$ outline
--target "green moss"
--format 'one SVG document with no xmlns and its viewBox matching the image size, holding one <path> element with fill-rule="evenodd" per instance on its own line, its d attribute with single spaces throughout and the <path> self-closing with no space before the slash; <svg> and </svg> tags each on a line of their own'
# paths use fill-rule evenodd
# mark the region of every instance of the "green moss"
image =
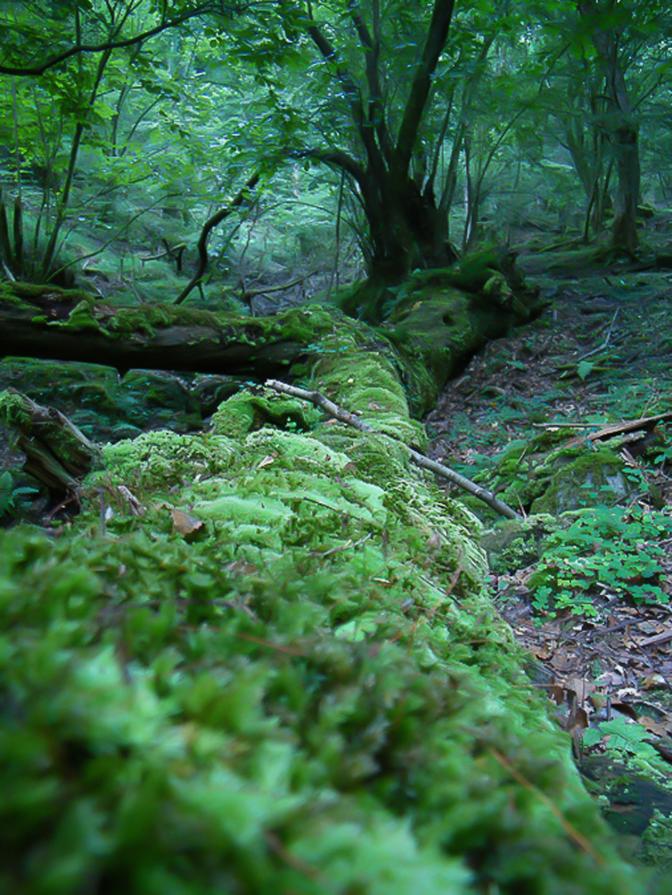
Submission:
<svg viewBox="0 0 672 895">
<path fill-rule="evenodd" d="M 552 724 L 546 704 L 520 671 L 522 656 L 484 589 L 485 563 L 476 520 L 409 463 L 407 444 L 424 445 L 424 430 L 412 419 L 399 369 L 406 365 L 381 335 L 324 309 L 302 309 L 271 320 L 249 320 L 250 339 L 312 339 L 299 369 L 307 382 L 381 431 L 371 436 L 320 417 L 311 409 L 262 392 L 242 393 L 223 403 L 214 420 L 215 432 L 196 435 L 154 432 L 103 449 L 103 470 L 87 478 L 83 490 L 84 513 L 51 539 L 27 527 L 0 535 L 0 632 L 0 694 L 9 716 L 1 732 L 0 846 L 13 861 L 0 864 L 0 888 L 36 895 L 82 895 L 89 890 L 208 895 L 212 892 L 383 893 L 538 895 L 633 895 L 643 890 L 633 870 L 622 862 L 571 761 L 569 739 Z M 125 484 L 144 507 L 143 516 L 118 495 Z M 287 431 L 288 417 L 311 431 Z"/>
<path fill-rule="evenodd" d="M 119 507 L 100 533 L 98 478 L 92 508 L 54 542 L 28 528 L 5 534 L 0 545 L 0 622 L 0 684 L 3 700 L 14 708 L 1 733 L 3 806 L 3 853 L 12 855 L 11 867 L 0 864 L 0 883 L 27 892 L 80 893 L 94 876 L 101 885 L 133 892 L 286 891 L 321 894 L 326 878 L 335 891 L 388 892 L 473 895 L 494 884 L 502 894 L 586 892 L 631 894 L 640 891 L 632 871 L 621 862 L 571 763 L 568 742 L 547 717 L 545 704 L 518 672 L 519 652 L 482 590 L 483 559 L 473 538 L 475 524 L 407 465 L 403 447 L 355 433 L 349 454 L 311 436 L 266 427 L 239 440 L 158 432 L 104 449 L 107 476 L 135 488 L 147 509 L 141 520 Z M 566 824 L 591 841 L 605 861 L 595 874 L 593 860 L 568 837 Z M 179 507 L 202 526 L 187 540 L 175 526 L 170 509 Z"/>
<path fill-rule="evenodd" d="M 173 486 L 192 480 L 197 476 L 211 475 L 229 466 L 235 453 L 235 444 L 221 435 L 180 435 L 167 429 L 143 434 L 132 440 L 124 440 L 102 447 L 105 474 L 98 473 L 96 479 L 103 477 L 134 488 L 166 490 Z"/>
<path fill-rule="evenodd" d="M 412 291 L 404 301 L 399 303 L 391 319 L 391 336 L 394 342 L 406 356 L 419 356 L 428 367 L 436 388 L 443 385 L 457 366 L 477 346 L 476 320 L 471 317 L 469 298 L 462 293 L 450 288 L 426 286 L 421 289 Z"/>
<path fill-rule="evenodd" d="M 389 352 L 380 347 L 363 350 L 355 346 L 334 346 L 326 339 L 312 370 L 313 380 L 317 389 L 333 399 L 338 395 L 338 403 L 349 411 L 358 414 L 364 422 L 370 425 L 378 431 L 387 433 L 406 444 L 418 446 L 421 450 L 426 443 L 426 437 L 422 424 L 410 418 L 409 407 L 404 388 L 398 377 L 395 364 Z"/>
<path fill-rule="evenodd" d="M 661 876 L 660 880 L 661 886 L 659 895 L 663 895 L 663 886 L 667 884 L 669 871 L 672 867 L 672 814 L 666 815 L 659 811 L 655 811 L 653 819 L 646 829 L 642 841 L 642 848 L 639 857 L 644 863 L 652 865 L 660 869 Z"/>
<path fill-rule="evenodd" d="M 593 451 L 586 451 L 574 457 L 565 453 L 553 454 L 544 467 L 552 472 L 542 495 L 532 503 L 532 512 L 558 514 L 569 510 L 592 505 L 598 502 L 608 505 L 614 505 L 627 498 L 632 492 L 632 487 L 623 475 L 624 463 L 620 456 L 606 447 Z"/>
<path fill-rule="evenodd" d="M 483 534 L 480 543 L 487 553 L 489 568 L 494 574 L 505 574 L 517 569 L 527 568 L 540 558 L 544 540 L 558 525 L 552 515 L 531 515 L 522 520 L 502 520 Z"/>
<path fill-rule="evenodd" d="M 306 402 L 281 395 L 269 389 L 245 390 L 230 397 L 220 405 L 211 422 L 214 431 L 220 434 L 239 438 L 268 423 L 284 428 L 302 430 L 310 430 L 322 419 L 321 413 Z"/>
<path fill-rule="evenodd" d="M 15 429 L 22 429 L 30 426 L 31 418 L 25 407 L 25 402 L 20 394 L 5 390 L 0 393 L 0 420 L 5 426 Z"/>
<path fill-rule="evenodd" d="M 573 434 L 572 430 L 563 429 L 556 431 L 546 431 L 525 442 L 513 442 L 500 456 L 495 466 L 477 477 L 496 490 L 508 504 L 525 508 L 536 514 L 549 513 L 553 515 L 598 503 L 610 505 L 626 499 L 640 483 L 633 484 L 624 474 L 625 464 L 616 450 L 605 444 L 597 448 L 589 442 L 566 446 Z"/>
</svg>

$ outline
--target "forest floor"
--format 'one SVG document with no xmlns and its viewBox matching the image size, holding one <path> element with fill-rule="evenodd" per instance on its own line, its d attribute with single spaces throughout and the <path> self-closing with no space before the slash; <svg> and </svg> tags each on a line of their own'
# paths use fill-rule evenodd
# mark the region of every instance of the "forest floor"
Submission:
<svg viewBox="0 0 672 895">
<path fill-rule="evenodd" d="M 656 807 L 668 815 L 672 809 L 672 792 L 665 792 L 672 777 L 672 543 L 669 526 L 672 504 L 671 425 L 648 423 L 646 438 L 623 438 L 617 447 L 632 486 L 618 508 L 597 489 L 565 525 L 582 516 L 585 534 L 573 541 L 567 535 L 545 540 L 536 550 L 493 563 L 491 582 L 502 615 L 508 620 L 518 640 L 538 661 L 535 677 L 558 705 L 558 720 L 573 736 L 579 762 L 587 768 L 596 755 L 618 760 L 640 775 L 639 795 L 610 794 L 612 821 L 625 833 L 640 834 Z M 549 301 L 538 321 L 488 345 L 446 389 L 428 420 L 432 456 L 487 484 L 501 487 L 507 483 L 494 474 L 503 452 L 517 444 L 527 445 L 547 432 L 587 439 L 605 427 L 672 411 L 672 332 L 669 327 L 672 272 L 628 272 L 626 266 L 580 271 L 575 254 L 523 257 L 522 265 Z M 552 612 L 535 597 L 535 574 L 554 566 L 565 569 L 566 602 Z M 655 582 L 655 599 L 640 599 L 637 584 Z M 617 526 L 606 536 L 602 519 L 617 512 Z M 645 780 L 663 785 L 663 789 L 648 786 Z M 652 563 L 632 566 L 633 559 Z"/>
<path fill-rule="evenodd" d="M 672 462 L 672 271 L 639 271 L 625 265 L 590 265 L 586 250 L 524 254 L 520 260 L 528 279 L 538 284 L 548 304 L 537 320 L 486 346 L 447 387 L 427 420 L 432 456 L 502 495 L 524 518 L 523 523 L 504 521 L 460 492 L 455 492 L 485 523 L 484 545 L 491 561 L 490 585 L 500 612 L 529 656 L 531 679 L 553 699 L 559 724 L 572 735 L 577 761 L 593 794 L 603 799 L 607 818 L 626 838 L 629 855 L 657 865 L 661 874 L 672 868 Z M 4 361 L 0 384 L 29 392 L 37 401 L 55 404 L 95 441 L 116 441 L 166 426 L 183 433 L 202 430 L 221 401 L 239 389 L 232 377 L 174 375 L 161 371 L 129 371 L 122 379 L 111 369 L 85 363 L 55 368 L 53 364 L 11 359 Z M 591 472 L 563 505 L 538 509 L 540 492 L 525 487 L 543 468 L 547 477 L 595 454 L 619 465 L 617 472 L 602 478 Z M 43 522 L 47 506 L 32 488 L 14 488 L 10 475 L 6 508 L 26 490 L 25 506 L 17 499 L 16 515 Z M 562 444 L 573 439 L 579 444 L 563 457 Z M 134 304 L 135 294 L 122 294 L 120 303 Z"/>
</svg>

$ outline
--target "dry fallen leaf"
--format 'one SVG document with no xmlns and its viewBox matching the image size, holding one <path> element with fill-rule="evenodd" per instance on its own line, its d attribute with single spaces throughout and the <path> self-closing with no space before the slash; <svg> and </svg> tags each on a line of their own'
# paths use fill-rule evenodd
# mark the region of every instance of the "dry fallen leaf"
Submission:
<svg viewBox="0 0 672 895">
<path fill-rule="evenodd" d="M 641 715 L 637 720 L 646 730 L 659 736 L 663 737 L 667 736 L 671 728 L 669 721 L 657 721 L 646 715 Z"/>
<path fill-rule="evenodd" d="M 649 676 L 643 677 L 640 681 L 640 688 L 644 690 L 650 690 L 666 686 L 666 680 L 661 674 L 654 674 Z"/>
<path fill-rule="evenodd" d="M 204 525 L 203 521 L 179 509 L 172 509 L 171 514 L 174 530 L 178 533 L 186 537 L 200 530 Z"/>
<path fill-rule="evenodd" d="M 257 467 L 259 469 L 263 468 L 270 465 L 274 462 L 278 455 L 267 455 L 260 461 Z"/>
</svg>

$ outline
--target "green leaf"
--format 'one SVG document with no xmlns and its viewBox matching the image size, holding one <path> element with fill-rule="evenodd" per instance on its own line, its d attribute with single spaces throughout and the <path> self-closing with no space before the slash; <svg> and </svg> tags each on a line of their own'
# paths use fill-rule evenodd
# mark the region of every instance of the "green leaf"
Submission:
<svg viewBox="0 0 672 895">
<path fill-rule="evenodd" d="M 9 471 L 5 471 L 0 476 L 0 518 L 10 510 L 13 504 L 13 480 Z"/>
<path fill-rule="evenodd" d="M 585 380 L 589 376 L 593 369 L 594 369 L 595 365 L 589 361 L 583 359 L 577 366 L 577 374 L 581 380 Z"/>
</svg>

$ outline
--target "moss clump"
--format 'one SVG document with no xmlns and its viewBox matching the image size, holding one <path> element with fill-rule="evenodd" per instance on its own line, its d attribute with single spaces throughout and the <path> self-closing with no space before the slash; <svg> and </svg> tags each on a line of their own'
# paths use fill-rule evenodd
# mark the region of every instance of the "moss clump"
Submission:
<svg viewBox="0 0 672 895">
<path fill-rule="evenodd" d="M 426 286 L 421 289 L 414 289 L 405 301 L 399 304 L 391 320 L 393 342 L 406 354 L 420 356 L 427 365 L 437 386 L 441 387 L 464 358 L 477 347 L 480 338 L 476 319 L 472 316 L 469 299 L 465 294 L 451 288 Z"/>
<path fill-rule="evenodd" d="M 319 411 L 305 402 L 279 394 L 269 389 L 260 389 L 242 391 L 223 402 L 213 417 L 211 423 L 215 432 L 231 437 L 239 438 L 267 424 L 273 424 L 281 428 L 307 431 L 315 427 L 322 417 Z"/>
<path fill-rule="evenodd" d="M 612 506 L 631 496 L 634 486 L 624 473 L 625 465 L 616 448 L 607 443 L 597 447 L 591 443 L 566 445 L 572 433 L 565 430 L 545 432 L 529 441 L 513 443 L 503 452 L 494 468 L 478 476 L 496 490 L 505 501 L 513 506 L 524 508 L 535 514 L 559 515 L 564 512 L 600 503 Z"/>
<path fill-rule="evenodd" d="M 166 489 L 204 475 L 211 475 L 228 466 L 235 453 L 235 444 L 221 435 L 183 435 L 164 430 L 143 434 L 132 440 L 125 440 L 103 446 L 103 465 L 107 476 L 116 482 L 144 489 Z"/>
<path fill-rule="evenodd" d="M 426 435 L 421 424 L 410 418 L 408 399 L 389 351 L 373 348 L 363 351 L 357 346 L 335 346 L 326 340 L 312 369 L 313 380 L 318 390 L 339 403 L 348 410 L 359 415 L 363 421 L 379 431 L 388 434 L 406 444 L 414 445 L 422 449 L 426 443 Z"/>
<path fill-rule="evenodd" d="M 532 512 L 557 514 L 571 510 L 593 505 L 597 502 L 607 505 L 614 505 L 628 498 L 632 493 L 632 488 L 623 474 L 624 466 L 623 458 L 606 447 L 573 457 L 560 453 L 545 464 L 553 470 L 553 461 L 558 462 L 559 468 L 551 475 L 543 494 L 532 503 Z"/>
<path fill-rule="evenodd" d="M 305 434 L 268 425 L 242 436 L 151 434 L 104 448 L 104 470 L 89 478 L 83 494 L 93 492 L 92 506 L 54 542 L 27 527 L 4 535 L 0 547 L 0 623 L 0 692 L 12 713 L 0 736 L 4 823 L 0 841 L 12 864 L 0 863 L 0 884 L 26 893 L 83 894 L 95 879 L 100 890 L 197 894 L 214 891 L 322 893 L 325 879 L 336 892 L 385 892 L 472 895 L 494 886 L 502 895 L 583 892 L 630 895 L 640 891 L 634 872 L 616 857 L 603 823 L 579 782 L 565 737 L 551 725 L 543 699 L 526 685 L 518 649 L 483 591 L 484 558 L 476 542 L 477 523 L 409 464 L 404 444 L 382 433 L 371 436 L 326 423 Z M 316 353 L 313 381 L 339 402 L 411 439 L 416 437 L 393 366 L 349 346 L 349 376 L 340 374 L 328 351 Z M 121 505 L 101 528 L 99 499 L 119 483 L 131 488 L 146 509 L 140 519 Z M 575 843 L 588 839 L 605 864 Z M 227 424 L 226 401 L 217 422 Z"/>
<path fill-rule="evenodd" d="M 5 282 L 0 284 L 0 303 L 8 304 L 31 311 L 36 307 L 41 307 L 46 304 L 72 307 L 81 301 L 93 300 L 94 296 L 84 290 L 78 289 L 67 289 L 51 284 L 38 284 L 19 282 Z"/>
<path fill-rule="evenodd" d="M 26 407 L 26 403 L 21 394 L 12 391 L 7 390 L 0 392 L 0 422 L 4 424 L 8 428 L 21 430 L 29 428 L 31 424 L 31 417 Z"/>
<path fill-rule="evenodd" d="M 547 514 L 531 515 L 523 520 L 503 520 L 483 534 L 480 543 L 487 553 L 490 570 L 496 574 L 504 574 L 514 569 L 526 568 L 539 559 L 542 553 L 544 539 L 557 528 L 558 524 L 552 516 Z"/>
<path fill-rule="evenodd" d="M 0 657 L 2 698 L 13 708 L 1 734 L 3 802 L 2 846 L 12 863 L 0 863 L 0 883 L 23 892 L 84 893 L 94 877 L 100 888 L 133 892 L 286 891 L 321 894 L 326 878 L 335 891 L 414 893 L 473 895 L 489 886 L 503 893 L 636 893 L 638 880 L 613 852 L 605 828 L 577 778 L 565 738 L 549 722 L 542 699 L 524 684 L 518 650 L 481 589 L 482 563 L 470 531 L 446 504 L 423 522 L 420 515 L 435 502 L 422 477 L 405 466 L 401 452 L 387 467 L 382 486 L 359 477 L 353 458 L 310 436 L 266 427 L 241 440 L 157 433 L 106 448 L 104 461 L 114 481 L 132 476 L 148 512 L 140 519 L 117 511 L 101 534 L 97 504 L 54 542 L 28 528 L 4 534 L 0 548 L 0 621 Z M 175 525 L 171 505 L 202 525 L 188 540 Z M 605 862 L 600 866 L 567 835 L 567 826 L 590 840 Z"/>
</svg>

